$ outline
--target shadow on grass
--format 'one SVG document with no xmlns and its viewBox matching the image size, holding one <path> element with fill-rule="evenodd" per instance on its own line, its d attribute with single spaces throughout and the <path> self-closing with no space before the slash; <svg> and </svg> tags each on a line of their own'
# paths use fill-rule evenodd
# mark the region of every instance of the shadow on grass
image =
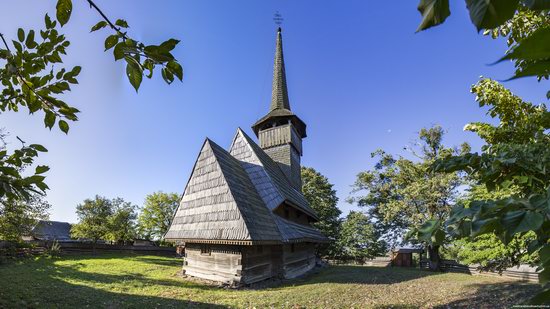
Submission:
<svg viewBox="0 0 550 309">
<path fill-rule="evenodd" d="M 177 266 L 182 267 L 183 265 L 183 259 L 181 258 L 163 258 L 148 256 L 137 256 L 132 258 L 132 260 L 143 262 L 148 264 L 152 264 L 166 266 Z"/>
<path fill-rule="evenodd" d="M 317 273 L 305 276 L 305 277 L 296 279 L 290 283 L 294 285 L 301 285 L 323 283 L 356 284 L 392 284 L 416 279 L 439 274 L 440 273 L 410 268 L 388 267 L 356 266 L 331 266 L 321 270 Z"/>
<path fill-rule="evenodd" d="M 515 305 L 522 305 L 527 303 L 531 297 L 537 294 L 540 290 L 539 285 L 533 283 L 519 282 L 501 282 L 503 283 L 485 284 L 475 284 L 469 285 L 469 288 L 476 291 L 467 297 L 452 302 L 435 308 L 510 308 Z"/>
<path fill-rule="evenodd" d="M 0 277 L 10 280 L 0 280 L 0 308 L 10 308 L 19 307 L 38 308 L 55 304 L 56 307 L 67 308 L 97 307 L 108 308 L 150 308 L 227 308 L 220 305 L 176 299 L 177 295 L 166 295 L 162 297 L 164 293 L 177 293 L 179 287 L 183 290 L 206 290 L 212 288 L 180 280 L 176 277 L 172 279 L 162 279 L 150 278 L 141 274 L 125 272 L 121 270 L 119 274 L 107 274 L 82 271 L 82 267 L 87 266 L 78 260 L 95 259 L 109 259 L 117 257 L 101 256 L 88 256 L 78 257 L 70 257 L 76 262 L 70 266 L 55 264 L 58 259 L 42 258 L 34 260 L 28 260 L 17 263 L 0 266 Z M 129 292 L 142 293 L 142 290 L 155 285 L 160 296 L 138 295 Z M 90 286 L 91 284 L 102 287 L 100 288 Z"/>
</svg>

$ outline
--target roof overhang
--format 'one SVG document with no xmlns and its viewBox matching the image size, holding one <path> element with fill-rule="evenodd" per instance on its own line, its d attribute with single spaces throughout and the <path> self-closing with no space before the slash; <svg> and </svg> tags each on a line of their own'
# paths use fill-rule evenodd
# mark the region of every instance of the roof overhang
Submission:
<svg viewBox="0 0 550 309">
<path fill-rule="evenodd" d="M 306 131 L 306 125 L 299 117 L 294 114 L 289 110 L 285 109 L 273 109 L 269 113 L 257 121 L 252 127 L 253 131 L 257 136 L 261 128 L 266 124 L 273 121 L 282 120 L 287 119 L 291 121 L 295 128 L 301 138 L 305 138 L 307 136 Z"/>
</svg>

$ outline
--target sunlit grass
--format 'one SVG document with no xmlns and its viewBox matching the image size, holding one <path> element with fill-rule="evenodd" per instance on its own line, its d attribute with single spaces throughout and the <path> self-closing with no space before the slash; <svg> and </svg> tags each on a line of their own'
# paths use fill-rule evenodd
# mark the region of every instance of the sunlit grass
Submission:
<svg viewBox="0 0 550 309">
<path fill-rule="evenodd" d="M 417 307 L 458 306 L 495 308 L 498 304 L 504 307 L 523 302 L 536 291 L 537 285 L 506 281 L 498 278 L 447 273 L 439 274 L 413 269 L 348 266 L 333 266 L 306 278 L 291 281 L 282 286 L 265 289 L 251 289 L 233 290 L 204 285 L 184 280 L 178 274 L 181 268 L 181 259 L 153 256 L 123 255 L 99 255 L 95 256 L 68 256 L 57 258 L 37 258 L 0 265 L 0 308 L 25 307 L 37 308 L 52 307 L 104 307 L 109 308 L 132 307 L 240 307 L 300 307 L 331 308 L 353 307 L 357 308 L 386 306 L 403 307 Z"/>
</svg>

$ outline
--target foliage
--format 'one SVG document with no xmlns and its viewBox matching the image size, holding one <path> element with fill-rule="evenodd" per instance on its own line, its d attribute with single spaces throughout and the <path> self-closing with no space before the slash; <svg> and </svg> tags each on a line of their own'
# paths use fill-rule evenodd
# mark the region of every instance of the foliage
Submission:
<svg viewBox="0 0 550 309">
<path fill-rule="evenodd" d="M 44 220 L 48 219 L 48 211 L 52 206 L 42 198 L 44 197 L 38 194 L 34 194 L 27 200 L 17 200 L 4 198 L 0 199 L 0 240 L 19 242 L 22 240 L 22 236 L 30 235 L 31 231 L 39 220 Z"/>
<path fill-rule="evenodd" d="M 491 34 L 493 38 L 506 37 L 509 48 L 506 53 L 499 61 L 514 60 L 516 71 L 512 79 L 530 76 L 537 76 L 539 80 L 543 78 L 548 79 L 550 72 L 550 0 L 512 0 L 508 1 L 496 0 L 465 0 L 469 11 L 471 20 L 476 27 L 478 31 L 485 29 L 484 34 Z M 450 15 L 449 6 L 449 0 L 420 0 L 418 9 L 422 16 L 422 20 L 417 31 L 421 31 L 440 24 Z M 550 90 L 546 95 L 550 100 Z"/>
<path fill-rule="evenodd" d="M 387 247 L 385 242 L 379 240 L 379 236 L 376 231 L 373 225 L 365 214 L 355 211 L 351 211 L 343 222 L 339 241 L 339 245 L 341 248 L 341 254 L 340 258 L 347 259 L 352 259 L 359 262 L 363 262 L 368 259 L 383 255 L 387 252 Z"/>
<path fill-rule="evenodd" d="M 113 209 L 112 202 L 107 198 L 96 195 L 95 199 L 87 199 L 81 204 L 77 205 L 76 211 L 79 222 L 71 227 L 71 237 L 75 238 L 88 239 L 92 240 L 95 244 L 99 239 L 106 239 L 109 232 L 109 219 L 113 214 Z"/>
<path fill-rule="evenodd" d="M 82 69 L 79 65 L 68 69 L 62 66 L 70 41 L 59 31 L 70 19 L 73 7 L 72 0 L 58 0 L 56 7 L 56 20 L 52 20 L 47 13 L 44 19 L 45 27 L 36 31 L 19 28 L 17 32 L 17 40 L 12 40 L 10 45 L 1 32 L 0 61 L 0 114 L 7 111 L 16 112 L 23 108 L 28 109 L 29 113 L 43 112 L 44 125 L 51 130 L 56 123 L 61 131 L 68 134 L 70 121 L 77 121 L 79 110 L 65 102 L 62 96 L 71 90 L 71 85 L 78 84 L 77 77 Z M 151 79 L 155 67 L 159 66 L 164 80 L 169 84 L 174 80 L 174 75 L 181 81 L 184 73 L 181 66 L 170 53 L 180 41 L 171 38 L 159 45 L 146 45 L 129 37 L 126 31 L 128 23 L 120 18 L 113 24 L 92 0 L 87 0 L 88 4 L 100 14 L 103 19 L 92 28 L 92 32 L 108 25 L 115 33 L 105 39 L 105 50 L 114 47 L 113 52 L 116 60 L 124 59 L 126 63 L 126 71 L 129 81 L 137 91 L 144 75 Z M 6 197 L 12 199 L 29 199 L 33 193 L 44 193 L 48 188 L 44 181 L 43 173 L 49 171 L 47 166 L 37 166 L 33 175 L 25 176 L 22 172 L 23 167 L 32 165 L 39 152 L 47 151 L 45 147 L 37 144 L 27 145 L 20 140 L 23 146 L 11 153 L 0 147 L 0 198 Z"/>
<path fill-rule="evenodd" d="M 471 240 L 467 238 L 459 239 L 453 243 L 457 248 L 457 257 L 461 264 L 479 264 L 482 269 L 487 270 L 492 270 L 501 271 L 512 265 L 526 264 L 535 262 L 535 257 L 527 252 L 527 244 L 534 239 L 534 234 L 530 233 L 522 236 L 516 236 L 507 244 L 502 243 L 495 234 L 486 234 L 480 235 Z"/>
<path fill-rule="evenodd" d="M 448 232 L 457 237 L 469 236 L 474 237 L 485 234 L 495 234 L 506 246 L 515 239 L 522 239 L 529 234 L 536 234 L 536 239 L 529 242 L 528 253 L 538 252 L 540 259 L 539 264 L 542 270 L 539 276 L 541 284 L 545 285 L 545 291 L 533 300 L 540 301 L 550 294 L 550 226 L 550 151 L 550 113 L 544 104 L 536 105 L 524 101 L 496 82 L 489 79 L 482 79 L 479 83 L 473 86 L 472 91 L 480 105 L 489 107 L 488 115 L 499 120 L 498 126 L 487 123 L 475 123 L 467 125 L 464 129 L 477 133 L 486 143 L 481 153 L 468 153 L 439 160 L 434 165 L 435 170 L 453 173 L 463 171 L 492 193 L 498 190 L 512 190 L 514 194 L 506 198 L 496 197 L 479 198 L 466 205 L 459 205 L 453 210 L 450 218 L 445 225 Z"/>
<path fill-rule="evenodd" d="M 508 1 L 492 0 L 466 0 L 466 5 L 470 15 L 471 20 L 478 30 L 495 28 L 503 24 L 513 17 L 518 9 L 527 8 L 531 10 L 546 10 L 550 9 L 550 3 L 546 0 L 512 0 Z M 420 0 L 418 9 L 423 18 L 418 30 L 418 32 L 443 23 L 450 14 L 449 5 L 449 0 Z"/>
<path fill-rule="evenodd" d="M 79 222 L 71 227 L 71 236 L 74 238 L 89 239 L 95 243 L 99 240 L 105 240 L 123 243 L 133 240 L 136 235 L 135 219 L 136 219 L 135 205 L 125 201 L 121 198 L 110 199 L 96 195 L 94 199 L 87 199 L 81 204 L 77 205 L 76 211 Z"/>
<path fill-rule="evenodd" d="M 146 196 L 144 205 L 138 218 L 138 230 L 140 237 L 150 240 L 158 240 L 164 237 L 169 228 L 175 212 L 179 204 L 179 196 L 175 193 L 166 193 L 159 191 Z"/>
<path fill-rule="evenodd" d="M 337 207 L 338 199 L 336 192 L 333 188 L 333 184 L 331 184 L 327 178 L 312 168 L 301 167 L 302 191 L 309 204 L 321 219 L 313 225 L 332 241 L 329 246 L 321 251 L 321 255 L 331 256 L 333 257 L 339 254 L 338 241 L 342 222 L 340 218 L 341 212 Z"/>
<path fill-rule="evenodd" d="M 109 230 L 106 236 L 106 240 L 108 240 L 123 244 L 130 241 L 134 240 L 136 236 L 136 220 L 137 216 L 136 211 L 136 206 L 131 204 L 130 202 L 126 202 L 120 198 L 116 198 L 111 201 L 113 214 L 108 218 L 108 226 Z"/>
<path fill-rule="evenodd" d="M 61 247 L 58 241 L 56 239 L 47 250 L 48 251 L 46 251 L 49 256 L 59 256 L 61 252 Z"/>
<path fill-rule="evenodd" d="M 0 267 L 0 277 L 10 280 L 0 280 L 0 307 L 7 308 L 32 307 L 79 308 L 83 307 L 104 308 L 269 308 L 484 308 L 507 308 L 524 303 L 536 290 L 536 285 L 514 281 L 506 281 L 500 278 L 453 273 L 433 274 L 416 269 L 393 267 L 335 266 L 321 269 L 318 273 L 291 281 L 279 287 L 262 289 L 226 289 L 186 280 L 175 274 L 181 271 L 182 258 L 125 254 L 104 254 L 93 256 L 72 255 L 55 258 L 41 258 L 10 262 L 9 267 Z"/>
<path fill-rule="evenodd" d="M 430 167 L 434 161 L 460 152 L 456 149 L 446 148 L 442 143 L 444 132 L 440 126 L 420 130 L 419 140 L 414 148 L 410 149 L 419 160 L 415 162 L 401 156 L 397 158 L 380 150 L 371 155 L 379 159 L 373 170 L 359 173 L 354 188 L 354 192 L 366 192 L 366 194 L 351 199 L 361 207 L 365 207 L 370 217 L 375 220 L 376 224 L 386 239 L 394 239 L 399 238 L 408 230 L 410 239 L 434 246 L 435 251 L 430 255 L 438 255 L 437 246 L 444 242 L 445 236 L 442 232 L 424 237 L 425 234 L 415 232 L 429 229 L 433 225 L 437 225 L 448 218 L 451 208 L 456 202 L 458 186 L 463 182 L 457 173 L 445 173 L 433 171 Z M 468 149 L 468 145 L 464 145 L 463 149 Z M 419 152 L 415 148 L 419 148 Z"/>
</svg>

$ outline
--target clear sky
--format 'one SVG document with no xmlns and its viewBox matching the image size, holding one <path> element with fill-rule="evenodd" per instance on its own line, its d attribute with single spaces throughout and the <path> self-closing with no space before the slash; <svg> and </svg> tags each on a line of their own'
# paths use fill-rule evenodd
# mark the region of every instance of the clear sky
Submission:
<svg viewBox="0 0 550 309">
<path fill-rule="evenodd" d="M 0 114 L 0 126 L 11 132 L 14 147 L 16 135 L 30 143 L 41 143 L 50 150 L 38 159 L 52 168 L 47 174 L 48 200 L 52 205 L 51 219 L 76 222 L 75 205 L 97 194 L 109 197 L 121 197 L 141 206 L 147 194 L 160 190 L 181 194 L 205 136 L 228 148 L 238 126 L 253 136 L 249 126 L 269 110 L 276 27 L 271 19 L 277 10 L 284 16 L 283 35 L 286 68 L 291 107 L 308 125 L 308 137 L 304 141 L 303 164 L 317 169 L 333 182 L 340 198 L 339 207 L 346 213 L 354 207 L 345 202 L 357 173 L 374 165 L 369 153 L 379 148 L 394 153 L 403 153 L 403 147 L 409 145 L 422 127 L 440 124 L 448 131 L 445 141 L 447 145 L 459 145 L 466 140 L 479 149 L 481 141 L 461 128 L 468 122 L 486 120 L 485 111 L 479 108 L 468 89 L 481 75 L 501 80 L 510 77 L 514 69 L 510 63 L 487 66 L 502 56 L 506 48 L 504 40 L 496 41 L 477 33 L 470 22 L 463 1 L 452 1 L 452 14 L 443 26 L 415 35 L 415 30 L 420 20 L 415 1 L 323 1 L 317 0 L 201 1 L 95 1 L 110 18 L 125 18 L 130 25 L 129 35 L 145 42 L 156 44 L 174 36 L 182 41 L 173 53 L 184 67 L 184 81 L 167 86 L 158 73 L 152 80 L 144 80 L 137 95 L 126 79 L 122 62 L 115 63 L 111 52 L 103 53 L 103 42 L 109 30 L 89 34 L 89 28 L 101 18 L 81 0 L 72 0 L 75 4 L 71 21 L 63 29 L 72 43 L 66 58 L 66 65 L 82 65 L 81 81 L 65 99 L 82 112 L 67 136 L 57 130 L 44 129 L 41 113 L 29 117 L 26 112 Z M 38 29 L 42 25 L 44 12 L 55 17 L 55 1 L 1 0 L 0 5 L 0 31 L 13 40 L 18 27 Z M 531 79 L 505 83 L 516 93 L 533 102 L 545 102 L 546 87 Z"/>
</svg>

